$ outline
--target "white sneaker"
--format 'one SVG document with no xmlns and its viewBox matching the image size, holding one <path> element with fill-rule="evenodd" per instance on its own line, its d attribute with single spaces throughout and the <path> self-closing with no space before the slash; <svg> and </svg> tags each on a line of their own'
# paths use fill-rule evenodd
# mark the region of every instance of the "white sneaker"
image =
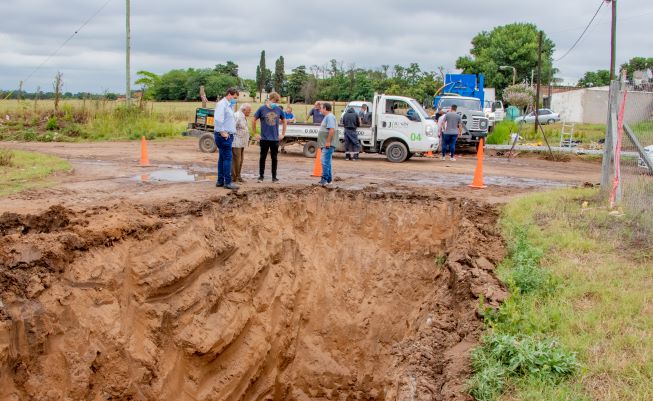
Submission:
<svg viewBox="0 0 653 401">
<path fill-rule="evenodd" d="M 450 161 L 455 161 L 456 159 L 454 157 L 450 157 Z"/>
<path fill-rule="evenodd" d="M 445 156 L 442 156 L 441 159 L 442 161 L 446 160 Z"/>
</svg>

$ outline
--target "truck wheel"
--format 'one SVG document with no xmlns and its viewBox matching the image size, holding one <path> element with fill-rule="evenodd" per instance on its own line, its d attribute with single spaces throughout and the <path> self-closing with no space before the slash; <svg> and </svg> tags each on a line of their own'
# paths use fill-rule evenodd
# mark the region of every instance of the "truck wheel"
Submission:
<svg viewBox="0 0 653 401">
<path fill-rule="evenodd" d="M 303 155 L 308 158 L 315 158 L 316 156 L 318 145 L 316 141 L 310 141 L 306 143 L 305 144 L 303 148 Z"/>
<path fill-rule="evenodd" d="M 554 123 L 556 121 L 552 119 L 548 119 L 550 120 L 547 120 L 547 124 L 550 125 Z"/>
<path fill-rule="evenodd" d="M 388 161 L 395 163 L 400 163 L 406 160 L 408 156 L 408 151 L 406 145 L 398 141 L 394 141 L 387 145 L 385 151 Z"/>
<path fill-rule="evenodd" d="M 217 147 L 215 143 L 214 134 L 210 133 L 204 133 L 199 139 L 199 150 L 205 153 L 213 153 L 217 151 Z"/>
</svg>

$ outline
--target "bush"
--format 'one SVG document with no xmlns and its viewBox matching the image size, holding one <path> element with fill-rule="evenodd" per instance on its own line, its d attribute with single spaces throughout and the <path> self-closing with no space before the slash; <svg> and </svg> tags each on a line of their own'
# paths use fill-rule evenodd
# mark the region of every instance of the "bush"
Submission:
<svg viewBox="0 0 653 401">
<path fill-rule="evenodd" d="M 35 141 L 37 138 L 37 134 L 34 130 L 30 128 L 31 129 L 26 129 L 23 133 L 23 140 L 26 141 Z"/>
<path fill-rule="evenodd" d="M 55 130 L 59 128 L 58 120 L 56 116 L 52 116 L 48 118 L 46 125 L 46 130 L 51 131 Z"/>
<path fill-rule="evenodd" d="M 575 354 L 565 350 L 553 340 L 542 340 L 529 336 L 518 336 L 493 333 L 483 338 L 481 347 L 474 349 L 471 356 L 472 364 L 475 374 L 468 384 L 469 393 L 479 401 L 487 401 L 496 399 L 502 393 L 509 378 L 521 378 L 526 377 L 550 384 L 558 383 L 563 379 L 574 374 L 578 368 Z"/>
<path fill-rule="evenodd" d="M 554 285 L 551 275 L 549 271 L 540 267 L 540 260 L 543 254 L 542 250 L 535 247 L 527 241 L 527 228 L 517 229 L 515 241 L 511 247 L 511 256 L 510 260 L 511 268 L 507 282 L 516 290 L 523 294 L 538 292 L 542 292 L 547 293 L 553 291 Z"/>
<path fill-rule="evenodd" d="M 517 124 L 511 121 L 504 120 L 500 122 L 495 125 L 492 133 L 488 136 L 487 141 L 488 144 L 503 144 L 510 143 L 510 134 L 519 130 Z"/>
</svg>

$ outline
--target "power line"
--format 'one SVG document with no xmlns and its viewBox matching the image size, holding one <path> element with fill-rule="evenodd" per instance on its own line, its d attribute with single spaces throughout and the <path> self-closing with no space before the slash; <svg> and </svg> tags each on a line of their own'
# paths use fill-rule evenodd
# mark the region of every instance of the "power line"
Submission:
<svg viewBox="0 0 653 401">
<path fill-rule="evenodd" d="M 556 62 L 559 61 L 565 57 L 573 50 L 583 37 L 595 19 L 602 7 L 604 3 L 604 0 L 601 0 L 598 8 L 589 22 L 581 34 L 571 47 L 570 47 L 564 55 L 555 60 Z"/>
<path fill-rule="evenodd" d="M 93 19 L 113 0 L 107 0 L 93 15 L 83 22 L 81 26 L 74 31 L 59 47 L 52 53 L 40 64 L 35 68 L 30 73 L 22 82 L 25 83 L 39 70 L 61 50 L 65 46 Z M 13 90 L 5 99 L 9 98 L 14 92 Z"/>
</svg>

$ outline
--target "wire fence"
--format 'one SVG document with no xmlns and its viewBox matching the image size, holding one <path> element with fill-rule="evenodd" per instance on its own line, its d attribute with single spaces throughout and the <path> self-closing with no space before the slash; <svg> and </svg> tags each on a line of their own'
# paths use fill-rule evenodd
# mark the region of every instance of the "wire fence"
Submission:
<svg viewBox="0 0 653 401">
<path fill-rule="evenodd" d="M 639 90 L 631 85 L 622 85 L 622 89 L 618 95 L 616 148 L 622 151 L 615 154 L 615 171 L 612 191 L 611 198 L 628 213 L 635 216 L 639 216 L 638 220 L 647 228 L 653 232 L 653 92 L 647 92 Z"/>
</svg>

